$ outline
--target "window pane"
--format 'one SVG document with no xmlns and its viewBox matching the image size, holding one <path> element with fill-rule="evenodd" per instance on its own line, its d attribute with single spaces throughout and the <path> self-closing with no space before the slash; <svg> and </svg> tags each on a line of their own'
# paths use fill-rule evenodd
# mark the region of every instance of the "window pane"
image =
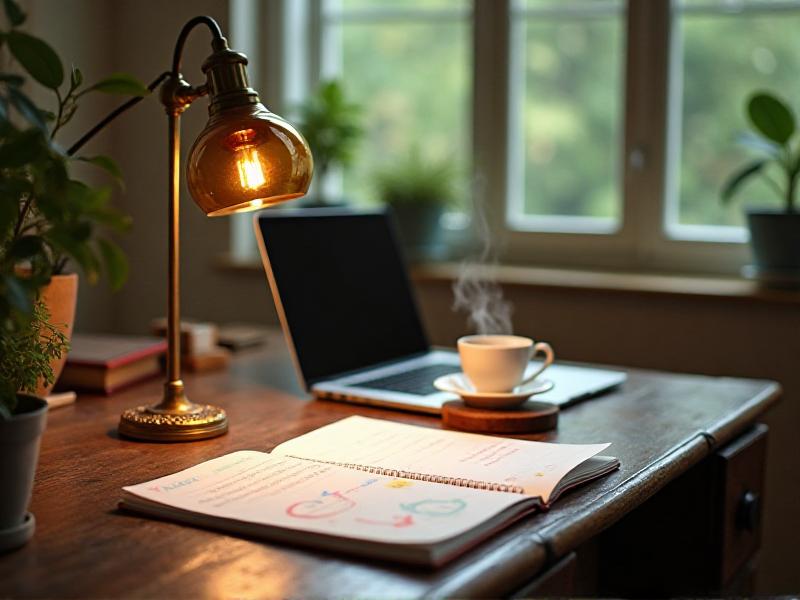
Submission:
<svg viewBox="0 0 800 600">
<path fill-rule="evenodd" d="M 514 11 L 513 16 L 512 131 L 511 161 L 513 165 L 508 216 L 512 227 L 539 229 L 610 231 L 620 222 L 621 205 L 619 158 L 621 150 L 621 102 L 623 95 L 624 8 L 622 2 L 560 2 L 529 0 Z"/>
<path fill-rule="evenodd" d="M 746 100 L 752 92 L 762 89 L 770 90 L 787 100 L 796 109 L 800 91 L 800 2 L 737 1 L 700 1 L 685 1 L 678 5 L 675 23 L 676 33 L 682 41 L 682 56 L 672 57 L 679 62 L 678 79 L 671 82 L 682 95 L 675 99 L 682 112 L 682 121 L 671 124 L 679 138 L 680 157 L 669 202 L 668 223 L 672 232 L 681 235 L 680 225 L 717 225 L 740 226 L 744 223 L 742 206 L 780 206 L 777 195 L 761 180 L 753 179 L 740 190 L 736 201 L 725 207 L 720 203 L 720 191 L 729 174 L 757 156 L 736 144 L 737 136 L 748 129 L 749 124 L 745 114 Z"/>
<path fill-rule="evenodd" d="M 455 161 L 462 181 L 466 179 L 471 153 L 470 141 L 471 29 L 469 2 L 445 2 L 434 0 L 389 3 L 363 0 L 349 0 L 340 4 L 341 10 L 328 19 L 327 26 L 331 29 L 329 39 L 338 41 L 340 61 L 336 68 L 349 96 L 362 106 L 365 135 L 352 164 L 343 175 L 343 195 L 352 202 L 374 202 L 373 179 L 375 172 L 403 159 L 413 150 L 418 150 L 423 158 Z M 369 8 L 368 13 L 348 10 L 354 6 L 360 9 Z"/>
</svg>

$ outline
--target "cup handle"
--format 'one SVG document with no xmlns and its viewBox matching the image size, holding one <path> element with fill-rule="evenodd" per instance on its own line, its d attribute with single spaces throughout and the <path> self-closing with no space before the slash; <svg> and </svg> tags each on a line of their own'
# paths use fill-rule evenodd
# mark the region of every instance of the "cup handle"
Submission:
<svg viewBox="0 0 800 600">
<path fill-rule="evenodd" d="M 551 365 L 554 360 L 554 352 L 549 344 L 545 342 L 538 342 L 533 347 L 532 358 L 536 356 L 539 352 L 543 353 L 545 357 L 544 362 L 541 367 L 532 374 L 523 380 L 519 385 L 526 385 L 534 380 L 546 369 Z"/>
</svg>

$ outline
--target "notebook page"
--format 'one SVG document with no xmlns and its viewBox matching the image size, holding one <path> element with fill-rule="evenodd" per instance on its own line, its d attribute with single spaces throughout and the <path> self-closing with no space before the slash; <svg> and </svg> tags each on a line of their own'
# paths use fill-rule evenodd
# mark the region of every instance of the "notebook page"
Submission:
<svg viewBox="0 0 800 600">
<path fill-rule="evenodd" d="M 518 494 L 493 493 L 426 482 L 401 480 L 384 476 L 368 474 L 340 467 L 251 451 L 239 451 L 200 464 L 180 472 L 151 481 L 123 488 L 126 493 L 164 505 L 216 517 L 364 540 L 399 543 L 430 544 L 459 535 L 522 500 Z"/>
<path fill-rule="evenodd" d="M 299 458 L 471 480 L 520 488 L 527 495 L 539 497 L 546 503 L 560 480 L 576 466 L 607 448 L 611 444 L 553 444 L 434 429 L 356 416 L 352 416 L 283 443 L 272 451 L 273 455 L 295 456 Z"/>
</svg>

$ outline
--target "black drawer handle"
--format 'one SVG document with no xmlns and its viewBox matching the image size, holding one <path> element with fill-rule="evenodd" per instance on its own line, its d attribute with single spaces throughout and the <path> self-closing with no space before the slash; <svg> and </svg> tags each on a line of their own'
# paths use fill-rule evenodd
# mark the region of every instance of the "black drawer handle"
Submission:
<svg viewBox="0 0 800 600">
<path fill-rule="evenodd" d="M 738 529 L 742 529 L 753 532 L 758 528 L 761 512 L 761 499 L 759 494 L 751 491 L 747 490 L 740 497 L 736 513 L 736 525 Z"/>
</svg>

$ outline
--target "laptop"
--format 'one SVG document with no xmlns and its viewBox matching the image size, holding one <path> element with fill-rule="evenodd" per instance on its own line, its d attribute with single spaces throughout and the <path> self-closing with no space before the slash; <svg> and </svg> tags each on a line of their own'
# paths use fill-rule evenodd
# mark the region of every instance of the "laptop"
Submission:
<svg viewBox="0 0 800 600">
<path fill-rule="evenodd" d="M 410 285 L 391 216 L 386 210 L 358 211 L 341 208 L 267 210 L 254 216 L 256 237 L 279 318 L 302 385 L 316 398 L 379 406 L 418 412 L 439 413 L 443 403 L 455 397 L 432 386 L 436 377 L 460 371 L 459 356 L 454 350 L 434 348 L 428 342 Z M 624 372 L 554 363 L 542 376 L 555 382 L 554 388 L 536 399 L 566 406 L 620 385 L 627 378 Z"/>
</svg>

